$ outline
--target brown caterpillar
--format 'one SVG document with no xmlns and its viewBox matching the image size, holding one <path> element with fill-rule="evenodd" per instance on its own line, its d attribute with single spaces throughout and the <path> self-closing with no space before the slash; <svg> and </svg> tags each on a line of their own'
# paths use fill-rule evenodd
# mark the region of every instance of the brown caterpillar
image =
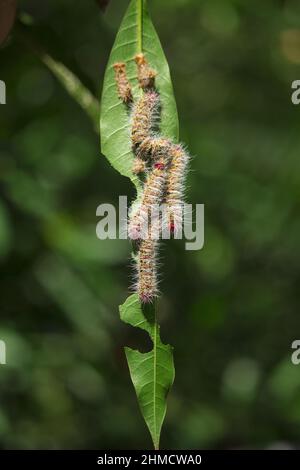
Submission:
<svg viewBox="0 0 300 470">
<path fill-rule="evenodd" d="M 188 156 L 181 145 L 174 144 L 171 140 L 155 135 L 155 126 L 159 117 L 160 98 L 155 88 L 156 71 L 152 70 L 143 54 L 139 54 L 134 58 L 137 65 L 139 86 L 143 91 L 141 98 L 132 106 L 131 127 L 131 138 L 132 148 L 135 155 L 133 170 L 134 174 L 146 173 L 146 179 L 144 183 L 143 191 L 138 204 L 131 213 L 128 228 L 129 238 L 139 241 L 137 246 L 138 250 L 136 261 L 137 271 L 137 280 L 135 288 L 142 302 L 151 302 L 157 295 L 157 253 L 161 227 L 161 222 L 159 218 L 154 221 L 148 218 L 153 216 L 153 209 L 160 206 L 165 199 L 167 207 L 167 221 L 172 232 L 176 232 L 182 224 L 184 181 L 188 160 Z M 114 67 L 116 74 L 116 79 L 118 95 L 127 106 L 133 102 L 132 91 L 126 75 L 126 65 L 118 62 Z M 153 236 L 153 230 L 159 236 Z"/>
<path fill-rule="evenodd" d="M 132 102 L 133 98 L 130 84 L 127 77 L 126 70 L 126 64 L 122 62 L 118 63 L 115 63 L 113 67 L 114 67 L 115 73 L 115 78 L 117 86 L 118 94 L 124 103 L 128 105 Z"/>
<path fill-rule="evenodd" d="M 142 158 L 136 157 L 133 164 L 132 170 L 134 174 L 138 175 L 142 173 L 145 173 L 146 169 L 146 163 Z"/>
<path fill-rule="evenodd" d="M 139 147 L 143 142 L 151 137 L 152 130 L 154 126 L 155 118 L 159 105 L 159 95 L 154 91 L 149 91 L 143 94 L 143 95 L 133 107 L 132 117 L 131 136 L 131 140 L 134 151 L 139 152 Z"/>
<path fill-rule="evenodd" d="M 154 138 L 144 141 L 142 151 L 146 154 L 151 153 L 154 162 L 152 165 L 152 171 L 149 172 L 145 183 L 139 206 L 136 210 L 130 217 L 128 229 L 129 237 L 134 240 L 144 238 L 148 230 L 148 219 L 151 214 L 152 209 L 160 205 L 163 200 L 165 192 L 168 173 L 168 156 L 170 145 L 171 145 L 169 140 L 161 138 Z"/>
<path fill-rule="evenodd" d="M 138 79 L 140 87 L 144 90 L 154 88 L 155 81 L 156 75 L 157 77 L 157 72 L 149 67 L 149 65 L 143 53 L 139 53 L 141 54 L 136 55 L 135 60 L 138 70 Z"/>
</svg>

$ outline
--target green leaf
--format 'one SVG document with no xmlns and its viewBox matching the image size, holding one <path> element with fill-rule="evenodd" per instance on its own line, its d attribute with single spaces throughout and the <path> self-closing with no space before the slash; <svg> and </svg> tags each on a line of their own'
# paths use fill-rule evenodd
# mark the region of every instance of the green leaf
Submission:
<svg viewBox="0 0 300 470">
<path fill-rule="evenodd" d="M 153 349 L 147 353 L 143 353 L 129 348 L 125 348 L 126 355 L 129 367 L 131 378 L 135 388 L 139 404 L 144 418 L 151 434 L 155 449 L 159 448 L 160 435 L 162 426 L 166 412 L 166 398 L 175 378 L 175 372 L 173 360 L 172 347 L 161 342 L 159 331 L 159 327 L 156 321 L 155 306 L 151 305 L 142 308 L 137 295 L 133 293 L 120 308 L 120 316 L 123 321 L 135 327 L 139 327 L 149 333 L 153 343 Z"/>
<path fill-rule="evenodd" d="M 137 53 L 144 52 L 150 64 L 158 73 L 156 84 L 161 96 L 162 110 L 160 130 L 163 136 L 178 140 L 178 120 L 176 104 L 168 65 L 158 37 L 149 15 L 146 4 L 146 0 L 132 0 L 126 13 L 118 33 L 110 56 L 105 75 L 101 106 L 100 130 L 102 146 L 101 150 L 116 170 L 123 175 L 129 177 L 138 189 L 139 181 L 132 171 L 133 154 L 131 149 L 130 134 L 130 120 L 124 105 L 118 97 L 113 66 L 117 62 L 126 62 L 128 77 L 133 88 L 133 94 L 135 99 L 142 93 L 138 87 L 136 65 L 133 59 Z"/>
</svg>

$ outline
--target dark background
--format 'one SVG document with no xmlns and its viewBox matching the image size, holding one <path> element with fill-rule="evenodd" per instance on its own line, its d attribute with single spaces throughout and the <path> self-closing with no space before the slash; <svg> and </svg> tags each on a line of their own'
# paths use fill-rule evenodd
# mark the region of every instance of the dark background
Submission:
<svg viewBox="0 0 300 470">
<path fill-rule="evenodd" d="M 205 249 L 187 252 L 182 241 L 167 242 L 163 251 L 161 321 L 163 340 L 175 346 L 176 380 L 169 398 L 168 411 L 162 437 L 162 448 L 256 448 L 297 446 L 300 439 L 300 368 L 291 363 L 291 341 L 300 339 L 299 286 L 300 108 L 291 104 L 291 81 L 300 78 L 300 1 L 269 0 L 149 0 L 149 6 L 171 68 L 181 125 L 181 137 L 194 157 L 188 179 L 188 202 L 205 203 Z M 117 307 L 128 296 L 130 244 L 126 241 L 98 241 L 95 235 L 97 206 L 103 202 L 117 203 L 119 194 L 134 196 L 130 182 L 112 169 L 99 150 L 99 138 L 90 119 L 41 60 L 41 49 L 70 68 L 99 99 L 104 71 L 117 28 L 128 3 L 124 0 L 111 0 L 104 16 L 97 1 L 43 0 L 19 0 L 18 23 L 0 51 L 0 78 L 7 84 L 7 104 L 0 107 L 0 175 L 1 179 L 0 230 L 1 285 L 0 338 L 7 343 L 7 365 L 0 366 L 0 448 L 100 449 L 152 448 L 150 439 L 139 411 L 123 352 L 123 345 L 147 347 L 147 337 L 120 322 Z"/>
</svg>

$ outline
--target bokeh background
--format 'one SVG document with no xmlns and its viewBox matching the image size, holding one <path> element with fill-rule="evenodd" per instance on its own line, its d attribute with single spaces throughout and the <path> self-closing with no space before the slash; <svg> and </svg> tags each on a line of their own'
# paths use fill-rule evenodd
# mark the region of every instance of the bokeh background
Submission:
<svg viewBox="0 0 300 470">
<path fill-rule="evenodd" d="M 149 7 L 170 64 L 181 122 L 181 137 L 194 157 L 188 179 L 188 201 L 205 204 L 205 248 L 198 252 L 185 252 L 183 241 L 169 241 L 163 248 L 162 298 L 160 312 L 163 340 L 175 346 L 176 381 L 171 393 L 161 443 L 163 448 L 286 448 L 298 446 L 300 439 L 300 368 L 291 363 L 291 341 L 300 338 L 299 294 L 300 232 L 299 205 L 300 189 L 300 108 L 291 104 L 291 81 L 300 78 L 300 3 L 296 0 L 251 0 L 149 0 Z M 0 78 L 7 83 L 7 104 L 0 107 L 0 173 L 1 181 L 0 226 L 1 297 L 0 336 L 7 343 L 7 365 L 0 367 L 0 447 L 20 449 L 116 449 L 151 448 L 151 441 L 140 414 L 123 353 L 123 345 L 148 349 L 147 336 L 121 323 L 117 308 L 128 296 L 130 244 L 126 241 L 99 241 L 96 237 L 96 207 L 103 202 L 117 203 L 119 194 L 135 197 L 130 182 L 113 170 L 100 152 L 99 137 L 92 121 L 41 59 L 41 50 L 69 68 L 99 100 L 105 67 L 117 28 L 129 1 L 111 0 L 104 15 L 97 1 L 45 0 L 19 0 L 18 22 L 0 51 Z"/>
</svg>

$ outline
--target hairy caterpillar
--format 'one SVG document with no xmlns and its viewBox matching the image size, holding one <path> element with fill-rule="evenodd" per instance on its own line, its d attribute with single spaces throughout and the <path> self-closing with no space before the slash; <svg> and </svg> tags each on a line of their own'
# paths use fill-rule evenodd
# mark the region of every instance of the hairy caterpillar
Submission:
<svg viewBox="0 0 300 470">
<path fill-rule="evenodd" d="M 159 159 L 153 166 L 153 170 L 150 172 L 144 187 L 144 190 L 142 195 L 140 204 L 135 212 L 131 216 L 128 228 L 129 237 L 134 240 L 143 239 L 149 235 L 149 219 L 152 215 L 153 209 L 160 205 L 164 195 L 166 178 L 167 178 L 167 168 L 164 159 Z"/>
<path fill-rule="evenodd" d="M 141 54 L 136 55 L 135 60 L 138 70 L 138 79 L 140 87 L 144 90 L 152 88 L 154 88 L 155 78 L 157 74 L 156 71 L 150 68 L 148 63 L 143 53 L 139 53 Z"/>
<path fill-rule="evenodd" d="M 155 127 L 159 119 L 160 98 L 155 88 L 156 71 L 150 68 L 143 54 L 139 54 L 134 58 L 137 65 L 139 87 L 144 91 L 142 95 L 134 104 L 130 84 L 127 79 L 125 63 L 118 63 L 114 65 L 118 95 L 128 107 L 132 104 L 131 125 L 131 143 L 135 157 L 133 165 L 134 174 L 146 173 L 146 178 L 139 202 L 131 213 L 128 228 L 129 237 L 134 240 L 138 240 L 137 246 L 138 250 L 136 258 L 137 278 L 135 288 L 142 302 L 151 302 L 157 295 L 157 253 L 161 228 L 161 222 L 158 216 L 153 222 L 153 211 L 165 201 L 167 208 L 167 220 L 170 230 L 176 233 L 182 225 L 184 182 L 189 157 L 181 145 L 175 144 L 170 140 L 155 134 Z"/>
<path fill-rule="evenodd" d="M 154 240 L 150 239 L 146 239 L 141 242 L 137 264 L 137 279 L 136 291 L 138 292 L 140 300 L 144 303 L 152 302 L 158 293 L 157 280 L 157 263 L 156 259 L 157 255 L 157 248 L 158 242 Z"/>
<path fill-rule="evenodd" d="M 166 163 L 169 159 L 169 155 L 172 144 L 170 140 L 161 137 L 149 136 L 140 144 L 139 149 L 139 154 L 142 154 L 146 158 L 150 156 L 152 160 L 162 159 L 162 158 L 166 160 Z"/>
</svg>

